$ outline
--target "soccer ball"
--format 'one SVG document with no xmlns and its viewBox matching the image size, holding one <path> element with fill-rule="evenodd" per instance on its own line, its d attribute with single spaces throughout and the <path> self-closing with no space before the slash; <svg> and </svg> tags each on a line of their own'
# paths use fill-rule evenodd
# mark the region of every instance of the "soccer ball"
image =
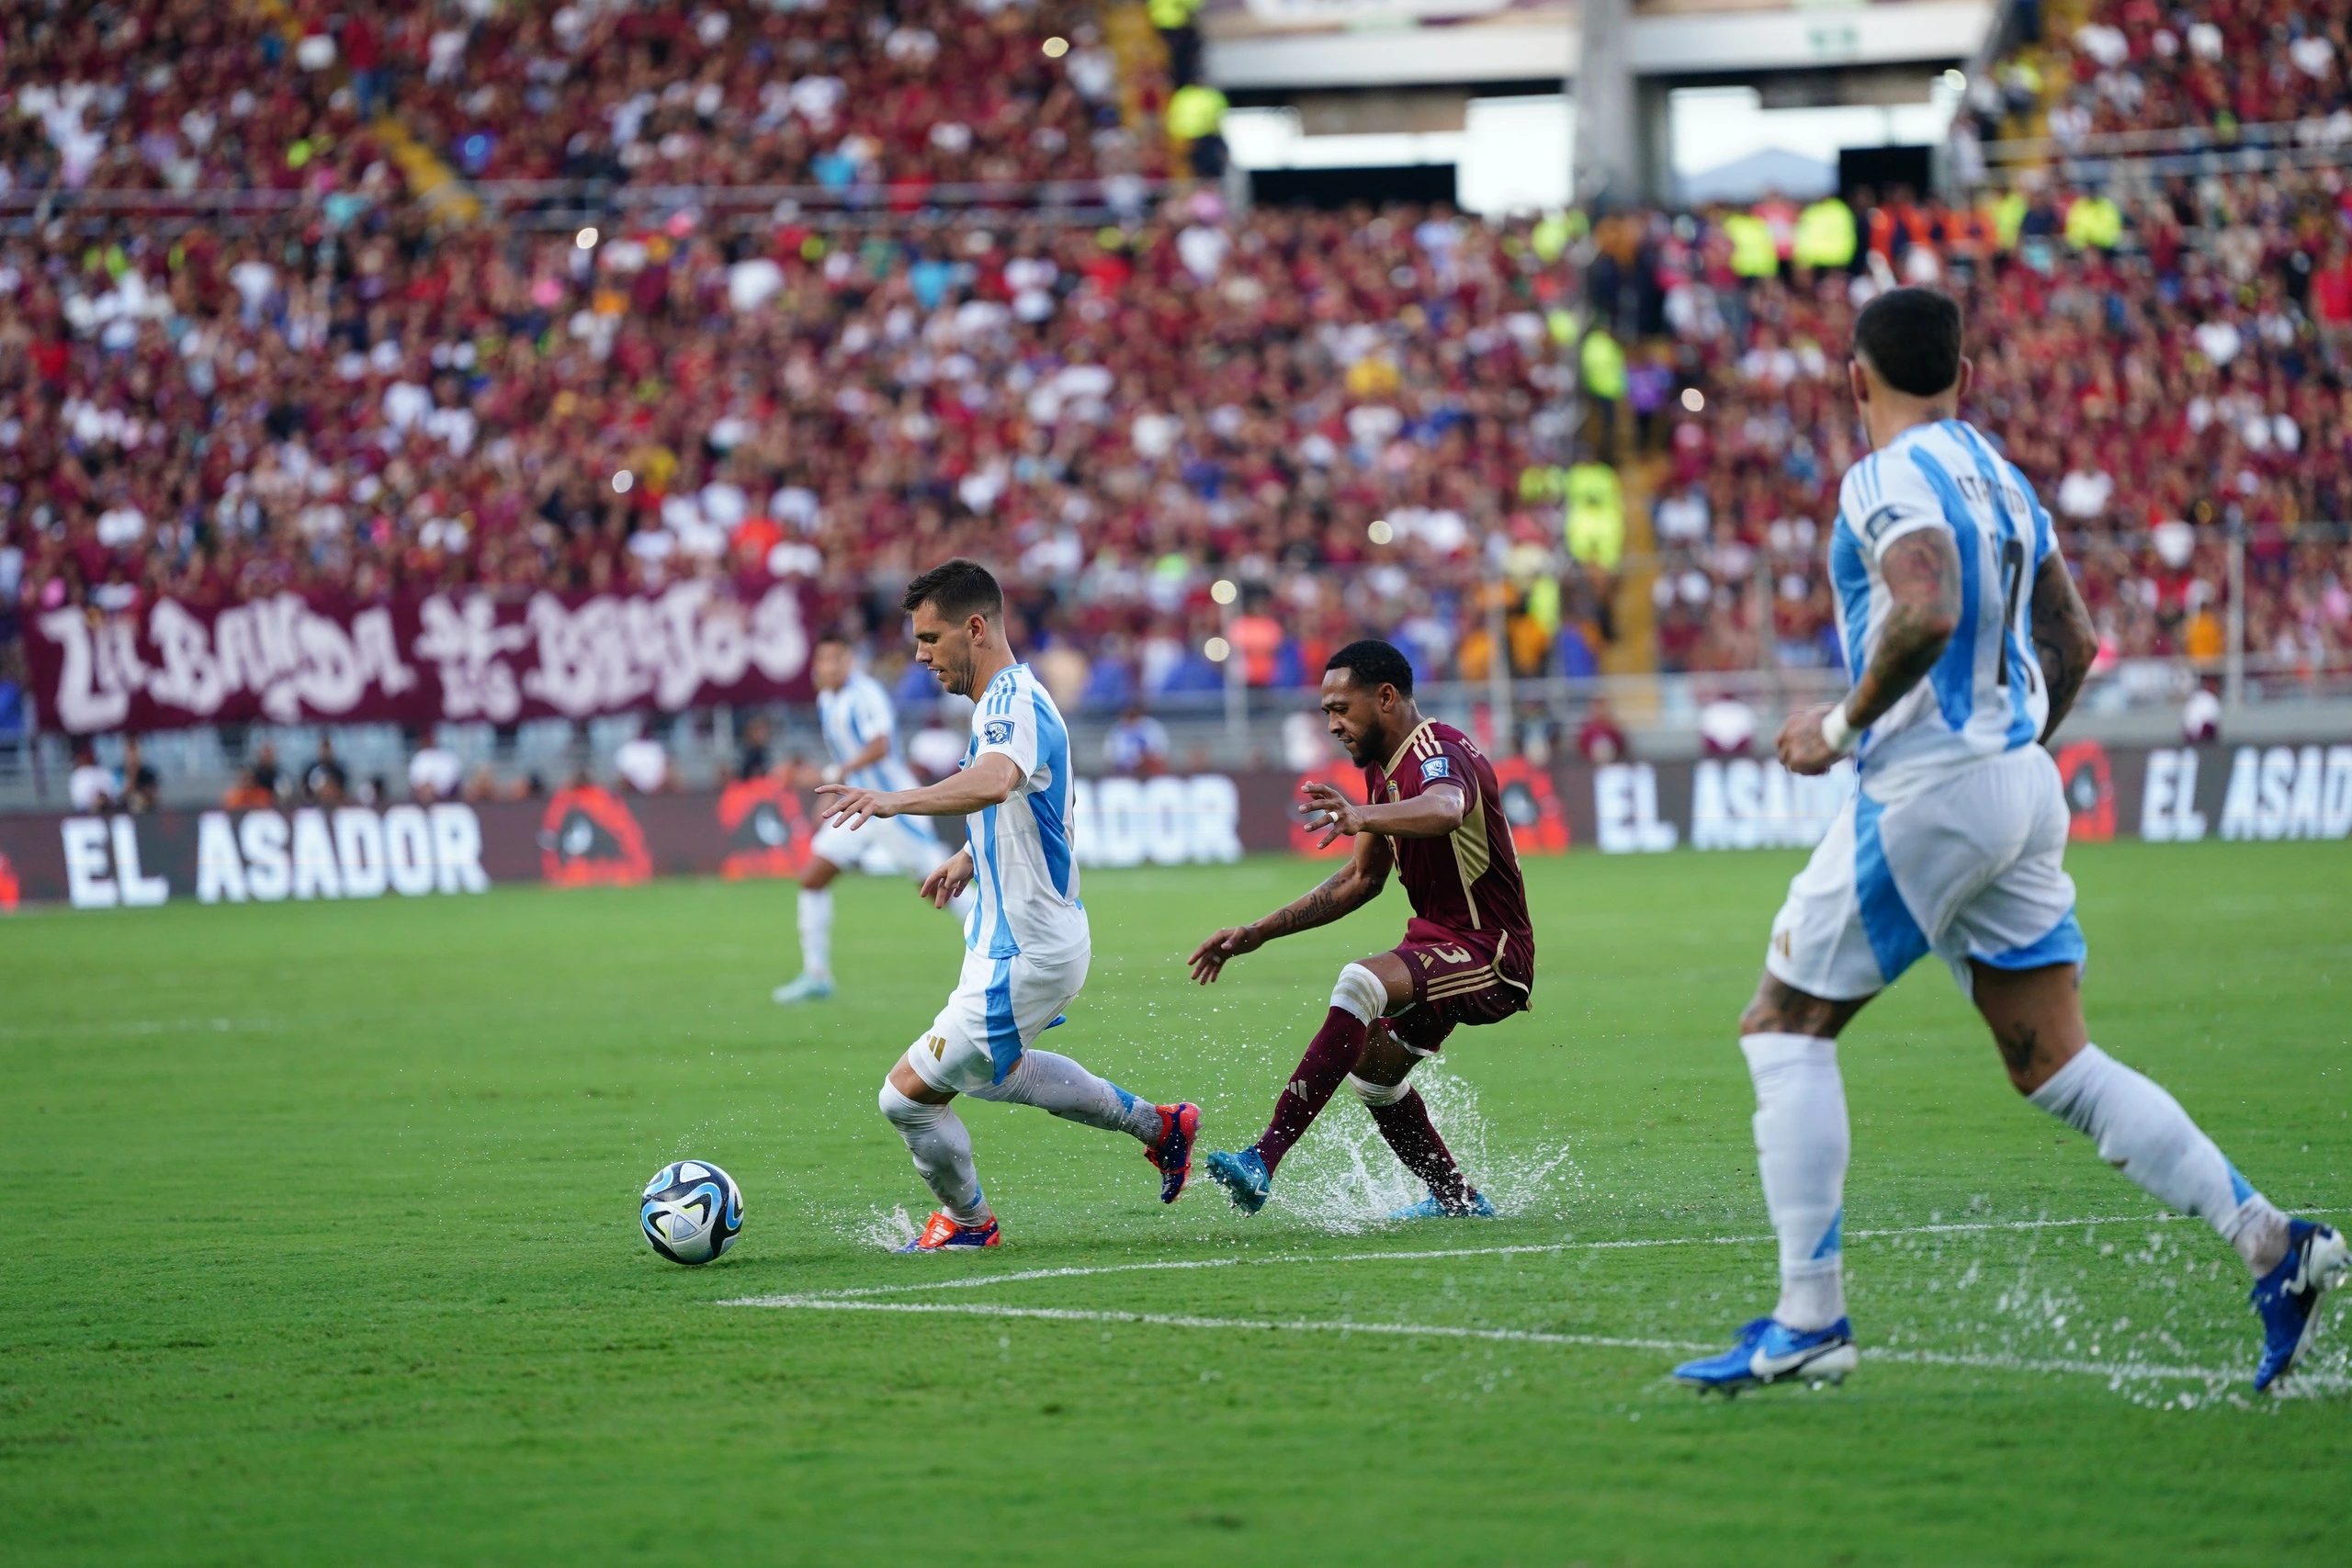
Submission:
<svg viewBox="0 0 2352 1568">
<path fill-rule="evenodd" d="M 684 1265 L 702 1265 L 721 1256 L 741 1235 L 743 1204 L 737 1184 L 722 1169 L 706 1161 L 684 1160 L 665 1166 L 647 1183 L 641 1198 L 640 1228 L 650 1247 L 664 1258 Z"/>
</svg>

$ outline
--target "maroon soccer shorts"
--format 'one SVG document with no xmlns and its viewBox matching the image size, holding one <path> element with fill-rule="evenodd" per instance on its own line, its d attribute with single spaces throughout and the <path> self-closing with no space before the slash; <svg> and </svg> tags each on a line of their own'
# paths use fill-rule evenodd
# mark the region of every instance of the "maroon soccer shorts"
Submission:
<svg viewBox="0 0 2352 1568">
<path fill-rule="evenodd" d="M 1392 1034 L 1416 1055 L 1435 1055 L 1456 1024 L 1477 1026 L 1498 1022 L 1529 1007 L 1529 991 L 1503 977 L 1492 959 L 1466 942 L 1439 941 L 1427 942 L 1408 942 L 1392 950 L 1412 976 L 1413 1001 L 1408 1009 L 1383 1020 Z"/>
</svg>

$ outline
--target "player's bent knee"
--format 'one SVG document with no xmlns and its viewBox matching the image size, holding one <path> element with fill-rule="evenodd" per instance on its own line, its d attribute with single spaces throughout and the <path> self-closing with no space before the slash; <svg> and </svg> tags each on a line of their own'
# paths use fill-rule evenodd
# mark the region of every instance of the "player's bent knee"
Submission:
<svg viewBox="0 0 2352 1568">
<path fill-rule="evenodd" d="M 1351 1013 L 1368 1025 L 1385 1012 L 1388 1002 L 1387 986 L 1375 973 L 1362 964 L 1351 963 L 1340 971 L 1330 999 L 1330 1006 Z"/>
<path fill-rule="evenodd" d="M 1348 1087 L 1367 1108 L 1384 1108 L 1397 1103 L 1409 1090 L 1409 1084 L 1403 1078 L 1393 1084 L 1380 1084 L 1351 1073 L 1346 1079 Z"/>
</svg>

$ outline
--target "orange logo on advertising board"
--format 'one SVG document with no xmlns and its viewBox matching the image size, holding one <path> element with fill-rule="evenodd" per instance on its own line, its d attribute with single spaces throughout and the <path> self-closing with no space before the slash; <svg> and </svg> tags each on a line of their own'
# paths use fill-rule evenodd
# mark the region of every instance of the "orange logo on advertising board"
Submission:
<svg viewBox="0 0 2352 1568">
<path fill-rule="evenodd" d="M 727 836 L 728 850 L 720 867 L 720 875 L 727 880 L 797 877 L 808 864 L 811 834 L 797 790 L 780 778 L 763 777 L 730 784 L 719 797 L 717 809 L 719 825 Z"/>
<path fill-rule="evenodd" d="M 635 886 L 651 878 L 650 859 L 641 827 L 620 798 L 600 785 L 589 784 L 560 790 L 548 802 L 538 836 L 544 880 L 556 886 Z"/>
<path fill-rule="evenodd" d="M 2111 840 L 2115 833 L 2115 795 L 2109 760 L 2103 745 L 2094 740 L 2082 740 L 2061 747 L 2055 758 L 2070 813 L 2069 840 L 2101 842 Z"/>
<path fill-rule="evenodd" d="M 20 893 L 19 881 L 6 853 L 0 853 L 0 914 L 15 913 L 19 906 Z"/>
<path fill-rule="evenodd" d="M 1570 849 L 1570 829 L 1548 771 L 1532 765 L 1524 757 L 1512 757 L 1494 765 L 1506 818 L 1510 825 L 1514 846 L 1520 854 L 1560 854 Z"/>
</svg>

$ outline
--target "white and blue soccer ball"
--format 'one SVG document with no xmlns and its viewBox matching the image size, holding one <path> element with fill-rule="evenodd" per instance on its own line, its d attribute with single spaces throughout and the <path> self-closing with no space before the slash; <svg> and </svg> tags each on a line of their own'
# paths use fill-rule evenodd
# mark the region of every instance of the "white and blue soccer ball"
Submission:
<svg viewBox="0 0 2352 1568">
<path fill-rule="evenodd" d="M 701 1265 L 720 1257 L 741 1235 L 743 1210 L 741 1196 L 732 1178 L 710 1162 L 688 1159 L 664 1166 L 645 1186 L 641 1200 L 640 1228 L 650 1247 L 662 1258 L 683 1265 Z"/>
</svg>

